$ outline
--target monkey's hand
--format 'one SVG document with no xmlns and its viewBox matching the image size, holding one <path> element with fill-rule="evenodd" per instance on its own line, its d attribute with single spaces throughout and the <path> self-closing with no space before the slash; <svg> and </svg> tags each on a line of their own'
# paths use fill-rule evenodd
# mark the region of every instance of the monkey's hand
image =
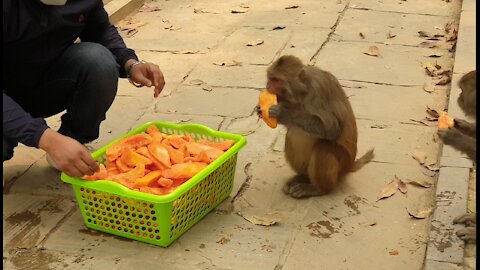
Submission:
<svg viewBox="0 0 480 270">
<path fill-rule="evenodd" d="M 475 137 L 476 135 L 476 124 L 473 124 L 466 121 L 462 119 L 455 118 L 454 121 L 455 124 L 454 127 L 459 130 L 464 134 L 471 137 Z"/>
<path fill-rule="evenodd" d="M 437 133 L 444 144 L 449 145 L 458 150 L 466 154 L 471 160 L 476 160 L 476 138 L 468 136 L 464 134 L 459 130 L 454 128 L 447 129 L 440 129 Z"/>
<path fill-rule="evenodd" d="M 262 116 L 262 112 L 260 106 L 256 106 L 255 109 L 257 115 L 260 119 Z"/>
<path fill-rule="evenodd" d="M 272 105 L 269 109 L 269 117 L 272 118 L 276 118 L 278 120 L 279 117 L 280 119 L 280 115 L 282 111 L 282 109 L 281 105 L 275 104 L 277 105 Z"/>
</svg>

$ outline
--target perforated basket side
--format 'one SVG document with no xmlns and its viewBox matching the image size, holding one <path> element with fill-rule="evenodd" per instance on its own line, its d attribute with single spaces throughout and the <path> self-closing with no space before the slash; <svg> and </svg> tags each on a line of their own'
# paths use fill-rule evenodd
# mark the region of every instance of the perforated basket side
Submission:
<svg viewBox="0 0 480 270">
<path fill-rule="evenodd" d="M 158 204 L 145 201 L 137 200 L 120 195 L 81 186 L 72 185 L 86 226 L 89 228 L 152 244 L 156 245 L 165 246 L 170 243 L 169 235 L 169 231 L 171 220 L 171 203 L 165 204 Z"/>
<path fill-rule="evenodd" d="M 216 170 L 210 174 L 200 182 L 173 202 L 172 215 L 172 221 L 170 234 L 170 238 L 173 240 L 177 238 L 197 222 L 225 199 L 228 197 L 233 187 L 233 183 L 235 174 L 235 170 L 237 155 L 235 154 Z"/>
</svg>

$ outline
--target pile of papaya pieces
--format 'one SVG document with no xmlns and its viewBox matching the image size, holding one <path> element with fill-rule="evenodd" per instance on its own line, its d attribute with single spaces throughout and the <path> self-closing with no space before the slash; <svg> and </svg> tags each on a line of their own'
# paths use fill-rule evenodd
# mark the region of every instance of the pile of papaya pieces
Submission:
<svg viewBox="0 0 480 270">
<path fill-rule="evenodd" d="M 150 125 L 145 132 L 127 137 L 115 143 L 106 149 L 104 164 L 99 164 L 100 170 L 94 174 L 83 176 L 84 180 L 109 180 L 114 181 L 130 189 L 157 195 L 165 195 L 170 193 L 202 170 L 219 157 L 235 143 L 231 139 L 217 142 L 202 140 L 195 141 L 190 135 L 164 134 L 154 125 Z"/>
</svg>

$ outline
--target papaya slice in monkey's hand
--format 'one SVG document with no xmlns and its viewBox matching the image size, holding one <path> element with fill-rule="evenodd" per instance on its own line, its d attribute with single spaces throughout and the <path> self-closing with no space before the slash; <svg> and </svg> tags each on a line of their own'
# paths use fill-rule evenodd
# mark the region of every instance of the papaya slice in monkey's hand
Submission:
<svg viewBox="0 0 480 270">
<path fill-rule="evenodd" d="M 277 120 L 274 118 L 270 118 L 269 115 L 269 109 L 272 105 L 276 105 L 277 103 L 277 97 L 275 94 L 271 93 L 266 90 L 265 90 L 260 93 L 259 98 L 258 104 L 260 108 L 262 121 L 263 120 L 269 127 L 274 128 L 278 127 L 277 126 Z"/>
<path fill-rule="evenodd" d="M 446 129 L 454 127 L 454 118 L 450 117 L 447 112 L 443 112 L 445 111 L 441 112 L 440 113 L 438 120 L 438 128 L 442 129 Z"/>
</svg>

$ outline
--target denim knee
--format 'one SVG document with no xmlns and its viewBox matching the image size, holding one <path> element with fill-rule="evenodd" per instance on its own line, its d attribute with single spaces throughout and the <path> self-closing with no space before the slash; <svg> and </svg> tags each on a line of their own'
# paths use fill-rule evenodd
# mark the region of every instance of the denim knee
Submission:
<svg viewBox="0 0 480 270">
<path fill-rule="evenodd" d="M 14 148 L 19 144 L 3 136 L 3 162 L 12 158 L 14 153 Z"/>
<path fill-rule="evenodd" d="M 76 58 L 81 66 L 81 68 L 87 71 L 93 77 L 105 80 L 106 79 L 111 79 L 118 80 L 119 76 L 119 66 L 115 59 L 114 55 L 104 46 L 100 44 L 96 43 L 88 42 L 83 42 L 72 45 L 76 47 L 74 53 Z"/>
</svg>

